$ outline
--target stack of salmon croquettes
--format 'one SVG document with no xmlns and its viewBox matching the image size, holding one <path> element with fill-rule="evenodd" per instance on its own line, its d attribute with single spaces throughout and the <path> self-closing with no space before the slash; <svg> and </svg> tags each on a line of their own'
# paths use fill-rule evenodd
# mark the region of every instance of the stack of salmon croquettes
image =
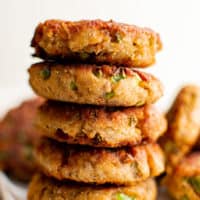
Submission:
<svg viewBox="0 0 200 200">
<path fill-rule="evenodd" d="M 156 200 L 157 189 L 153 177 L 157 176 L 164 171 L 164 160 L 163 153 L 156 142 L 166 129 L 166 121 L 164 117 L 152 104 L 158 100 L 163 94 L 163 88 L 161 82 L 153 76 L 135 69 L 147 67 L 155 62 L 155 55 L 162 47 L 160 39 L 158 34 L 149 29 L 110 21 L 92 20 L 85 20 L 74 22 L 55 20 L 50 20 L 38 25 L 31 44 L 35 49 L 35 56 L 42 58 L 45 62 L 33 64 L 29 70 L 31 87 L 38 95 L 48 99 L 38 110 L 36 124 L 42 135 L 35 149 L 35 157 L 41 172 L 35 175 L 30 184 L 28 195 L 28 200 L 95 200 Z"/>
</svg>

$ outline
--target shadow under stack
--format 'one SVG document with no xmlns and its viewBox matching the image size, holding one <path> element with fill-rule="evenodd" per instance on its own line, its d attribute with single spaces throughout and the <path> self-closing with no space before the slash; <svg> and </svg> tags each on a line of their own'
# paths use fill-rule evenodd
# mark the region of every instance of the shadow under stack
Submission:
<svg viewBox="0 0 200 200">
<path fill-rule="evenodd" d="M 117 23 L 113 21 L 85 20 L 74 22 L 55 20 L 49 20 L 37 26 L 32 42 L 35 52 L 35 56 L 42 58 L 44 62 L 34 64 L 29 68 L 30 84 L 36 94 L 48 100 L 39 108 L 36 121 L 37 128 L 42 132 L 40 140 L 35 148 L 35 155 L 40 171 L 33 178 L 30 184 L 28 194 L 28 200 L 95 200 L 156 200 L 157 190 L 153 177 L 160 175 L 164 170 L 164 155 L 156 141 L 166 129 L 166 121 L 164 117 L 152 104 L 162 96 L 163 90 L 161 82 L 152 75 L 137 70 L 134 68 L 144 68 L 154 63 L 156 52 L 160 50 L 162 45 L 158 34 L 149 29 L 139 27 L 132 25 Z"/>
</svg>

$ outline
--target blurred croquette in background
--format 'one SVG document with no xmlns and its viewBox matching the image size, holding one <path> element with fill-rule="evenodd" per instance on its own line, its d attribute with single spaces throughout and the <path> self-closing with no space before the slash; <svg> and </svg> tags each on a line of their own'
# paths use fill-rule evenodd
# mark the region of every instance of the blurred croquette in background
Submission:
<svg viewBox="0 0 200 200">
<path fill-rule="evenodd" d="M 43 102 L 43 98 L 36 98 L 34 99 L 26 100 L 17 107 L 10 110 L 0 122 L 0 168 L 2 169 L 12 177 L 19 180 L 24 181 L 29 181 L 36 169 L 36 167 L 33 156 L 32 149 L 35 142 L 38 137 L 38 133 L 36 133 L 36 129 L 34 125 L 34 118 L 35 118 L 38 106 Z"/>
</svg>

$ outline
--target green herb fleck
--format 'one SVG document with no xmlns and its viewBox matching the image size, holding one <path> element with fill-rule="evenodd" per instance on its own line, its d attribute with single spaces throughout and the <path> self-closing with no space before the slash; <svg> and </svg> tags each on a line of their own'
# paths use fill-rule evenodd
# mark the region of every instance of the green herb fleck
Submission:
<svg viewBox="0 0 200 200">
<path fill-rule="evenodd" d="M 32 144 L 26 144 L 24 147 L 23 151 L 26 159 L 28 160 L 32 160 L 33 159 L 33 155 L 32 150 L 33 152 L 33 148 Z"/>
<path fill-rule="evenodd" d="M 131 197 L 123 193 L 118 193 L 117 196 L 117 200 L 136 200 L 135 197 Z"/>
<path fill-rule="evenodd" d="M 140 168 L 141 168 L 139 165 L 138 161 L 134 161 L 136 162 L 132 162 L 131 166 L 134 170 L 135 174 L 135 176 L 141 176 L 141 172 Z"/>
<path fill-rule="evenodd" d="M 84 52 L 83 52 L 79 54 L 81 55 L 80 56 L 81 60 L 85 60 L 89 58 L 90 55 L 88 53 Z"/>
<path fill-rule="evenodd" d="M 129 119 L 129 126 L 135 126 L 137 123 L 137 118 L 135 116 L 131 116 Z"/>
<path fill-rule="evenodd" d="M 134 76 L 136 83 L 139 84 L 142 80 L 140 76 L 136 73 L 135 72 Z"/>
<path fill-rule="evenodd" d="M 138 101 L 135 106 L 139 107 L 140 106 L 144 105 L 146 103 L 143 101 Z"/>
<path fill-rule="evenodd" d="M 196 177 L 192 177 L 188 178 L 188 182 L 192 187 L 197 194 L 200 194 L 200 176 L 194 176 Z"/>
<path fill-rule="evenodd" d="M 0 152 L 0 161 L 2 161 L 8 158 L 9 154 L 6 152 Z"/>
<path fill-rule="evenodd" d="M 121 34 L 117 32 L 116 34 L 115 32 L 115 42 L 119 43 L 119 41 L 120 43 L 122 39 L 122 35 Z"/>
<path fill-rule="evenodd" d="M 179 199 L 182 200 L 190 200 L 188 196 L 185 194 Z"/>
<path fill-rule="evenodd" d="M 178 148 L 175 143 L 171 141 L 167 141 L 165 144 L 164 148 L 167 153 L 177 153 L 178 152 Z"/>
<path fill-rule="evenodd" d="M 112 90 L 111 92 L 109 92 L 105 93 L 105 97 L 107 100 L 112 98 L 115 94 Z"/>
<path fill-rule="evenodd" d="M 76 91 L 78 90 L 78 88 L 75 82 L 73 81 L 71 81 L 70 85 L 70 89 Z"/>
<path fill-rule="evenodd" d="M 17 139 L 19 143 L 25 143 L 25 142 L 27 139 L 27 134 L 21 131 L 17 133 Z"/>
<path fill-rule="evenodd" d="M 126 75 L 122 73 L 118 74 L 117 74 L 113 76 L 112 76 L 111 80 L 113 81 L 111 82 L 119 82 L 121 80 L 126 78 Z"/>
<path fill-rule="evenodd" d="M 93 71 L 93 73 L 96 77 L 101 78 L 103 74 L 102 73 L 101 69 L 96 69 L 98 70 Z"/>
<path fill-rule="evenodd" d="M 51 73 L 50 69 L 48 68 L 46 68 L 40 71 L 40 76 L 45 80 L 46 80 L 50 77 Z"/>
<path fill-rule="evenodd" d="M 97 133 L 94 138 L 94 144 L 100 144 L 98 143 L 102 142 L 103 139 L 102 138 L 100 135 L 100 134 Z"/>
</svg>

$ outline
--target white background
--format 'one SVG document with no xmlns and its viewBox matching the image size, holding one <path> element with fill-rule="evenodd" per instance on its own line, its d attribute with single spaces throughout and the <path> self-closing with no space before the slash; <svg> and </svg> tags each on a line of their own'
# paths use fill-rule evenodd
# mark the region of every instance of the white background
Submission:
<svg viewBox="0 0 200 200">
<path fill-rule="evenodd" d="M 27 69 L 35 60 L 30 56 L 32 52 L 30 45 L 30 41 L 33 35 L 34 29 L 39 22 L 44 20 L 53 18 L 70 20 L 89 19 L 93 19 L 100 18 L 106 20 L 112 19 L 117 21 L 149 27 L 160 33 L 164 46 L 163 51 L 157 55 L 157 61 L 156 65 L 146 70 L 154 74 L 163 81 L 165 88 L 165 96 L 159 102 L 160 107 L 165 111 L 171 100 L 172 97 L 183 84 L 192 82 L 192 83 L 200 84 L 199 72 L 200 66 L 200 1 L 198 0 L 104 0 L 12 0 L 0 0 L 0 110 L 4 109 L 8 104 L 18 98 L 32 95 L 32 92 L 28 85 L 28 80 Z"/>
</svg>

